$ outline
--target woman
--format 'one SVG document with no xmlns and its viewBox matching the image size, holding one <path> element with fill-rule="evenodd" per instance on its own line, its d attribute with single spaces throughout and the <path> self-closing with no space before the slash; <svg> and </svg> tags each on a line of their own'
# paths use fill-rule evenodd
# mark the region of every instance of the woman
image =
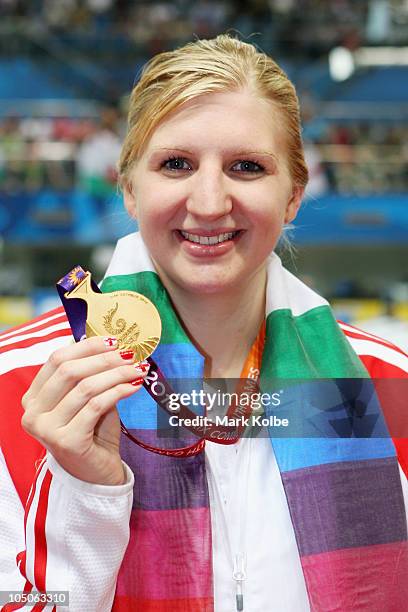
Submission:
<svg viewBox="0 0 408 612">
<path fill-rule="evenodd" d="M 65 316 L 58 310 L 2 337 L 10 365 L 4 368 L 4 388 L 10 398 L 8 413 L 16 422 L 21 417 L 20 398 L 24 409 L 22 424 L 28 434 L 2 435 L 4 487 L 10 497 L 0 524 L 9 542 L 3 561 L 4 589 L 67 590 L 71 610 L 216 611 L 390 610 L 403 610 L 407 599 L 407 529 L 402 486 L 407 487 L 389 437 L 291 437 L 244 439 L 231 446 L 206 442 L 204 451 L 184 457 L 167 456 L 145 450 L 121 434 L 117 403 L 128 430 L 144 434 L 146 442 L 154 429 L 155 406 L 139 380 L 150 375 L 132 364 L 132 355 L 119 353 L 114 338 L 93 337 L 73 345 Z M 131 96 L 128 132 L 119 165 L 126 209 L 139 223 L 140 232 L 120 240 L 103 284 L 103 292 L 129 288 L 148 296 L 160 310 L 164 334 L 154 357 L 167 378 L 183 377 L 236 378 L 262 376 L 266 379 L 366 379 L 369 374 L 407 376 L 408 358 L 391 345 L 337 324 L 327 303 L 284 270 L 273 251 L 285 225 L 295 219 L 307 180 L 300 131 L 298 101 L 292 85 L 276 63 L 253 47 L 224 35 L 159 55 L 149 62 Z M 22 506 L 43 448 L 49 452 L 39 463 L 23 519 Z M 17 461 L 16 444 L 23 450 Z"/>
</svg>

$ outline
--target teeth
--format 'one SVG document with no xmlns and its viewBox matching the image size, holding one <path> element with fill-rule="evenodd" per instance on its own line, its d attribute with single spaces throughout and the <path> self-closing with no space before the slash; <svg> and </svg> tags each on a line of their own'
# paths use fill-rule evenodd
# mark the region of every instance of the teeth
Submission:
<svg viewBox="0 0 408 612">
<path fill-rule="evenodd" d="M 218 236 L 199 236 L 195 234 L 191 234 L 187 232 L 180 230 L 180 232 L 184 238 L 190 241 L 198 244 L 207 245 L 214 245 L 231 239 L 238 233 L 237 231 L 233 232 L 219 234 Z"/>
</svg>

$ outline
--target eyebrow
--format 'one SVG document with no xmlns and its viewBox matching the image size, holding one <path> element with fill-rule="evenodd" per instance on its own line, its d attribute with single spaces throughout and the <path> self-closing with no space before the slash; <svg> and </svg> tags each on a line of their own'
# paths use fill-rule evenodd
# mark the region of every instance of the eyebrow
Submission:
<svg viewBox="0 0 408 612">
<path fill-rule="evenodd" d="M 262 156 L 266 156 L 271 158 L 275 162 L 277 162 L 277 156 L 269 151 L 261 150 L 255 150 L 243 148 L 234 148 L 230 149 L 224 148 L 226 149 L 221 149 L 221 152 L 242 157 L 247 155 Z M 190 154 L 194 152 L 194 148 L 190 149 L 185 149 L 184 147 L 175 146 L 171 147 L 157 147 L 152 150 L 152 154 L 163 151 L 176 151 L 180 152 L 184 154 Z"/>
</svg>

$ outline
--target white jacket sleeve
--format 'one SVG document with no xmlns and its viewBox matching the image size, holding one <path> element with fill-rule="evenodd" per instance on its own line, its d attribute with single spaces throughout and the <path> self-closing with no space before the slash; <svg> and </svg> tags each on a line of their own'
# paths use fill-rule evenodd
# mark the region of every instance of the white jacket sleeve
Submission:
<svg viewBox="0 0 408 612">
<path fill-rule="evenodd" d="M 129 539 L 129 522 L 132 503 L 134 475 L 124 463 L 127 476 L 126 484 L 118 486 L 97 485 L 84 482 L 70 475 L 48 454 L 39 467 L 24 511 L 7 470 L 4 459 L 1 455 L 0 539 L 7 544 L 0 547 L 0 591 L 23 590 L 27 580 L 37 591 L 69 591 L 69 612 L 109 612 L 112 606 L 117 576 Z M 32 610 L 29 605 L 20 610 Z"/>
<path fill-rule="evenodd" d="M 24 532 L 24 510 L 19 497 L 9 474 L 3 454 L 0 448 L 0 562 L 0 590 L 15 591 L 19 591 L 23 589 L 25 581 L 18 568 L 16 560 L 17 554 L 25 549 Z"/>
</svg>

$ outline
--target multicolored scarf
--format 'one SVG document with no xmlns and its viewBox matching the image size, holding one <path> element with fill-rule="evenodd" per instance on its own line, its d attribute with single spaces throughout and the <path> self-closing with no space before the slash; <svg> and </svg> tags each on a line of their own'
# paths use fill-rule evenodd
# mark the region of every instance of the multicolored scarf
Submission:
<svg viewBox="0 0 408 612">
<path fill-rule="evenodd" d="M 371 437 L 345 436 L 341 426 L 350 424 L 350 412 L 346 401 L 327 411 L 317 402 L 302 401 L 302 423 L 305 428 L 294 437 L 271 437 L 290 512 L 312 611 L 320 612 L 403 611 L 408 600 L 408 547 L 405 514 L 398 466 L 392 441 L 386 435 L 376 401 L 365 402 L 370 417 L 376 416 Z M 121 446 L 122 457 L 134 472 L 135 480 L 130 542 L 119 573 L 113 611 L 118 612 L 213 612 L 211 525 L 204 453 L 185 458 L 169 457 L 147 452 L 122 435 Z M 357 382 L 363 390 L 368 374 L 339 328 L 327 303 L 282 267 L 278 256 L 272 255 L 269 263 L 266 308 L 266 340 L 261 369 L 263 384 L 275 379 L 302 380 L 302 398 L 311 396 L 307 381 L 325 379 Z M 123 238 L 119 243 L 102 285 L 102 292 L 126 289 L 143 293 L 158 307 L 163 325 L 162 340 L 153 357 L 167 378 L 202 378 L 204 359 L 187 337 L 173 309 L 168 295 L 154 269 L 140 235 L 136 233 Z M 121 418 L 131 433 L 154 443 L 157 423 L 157 406 L 143 389 L 119 405 Z M 284 407 L 295 417 L 299 402 L 293 401 Z M 310 428 L 321 433 L 310 436 Z"/>
</svg>

